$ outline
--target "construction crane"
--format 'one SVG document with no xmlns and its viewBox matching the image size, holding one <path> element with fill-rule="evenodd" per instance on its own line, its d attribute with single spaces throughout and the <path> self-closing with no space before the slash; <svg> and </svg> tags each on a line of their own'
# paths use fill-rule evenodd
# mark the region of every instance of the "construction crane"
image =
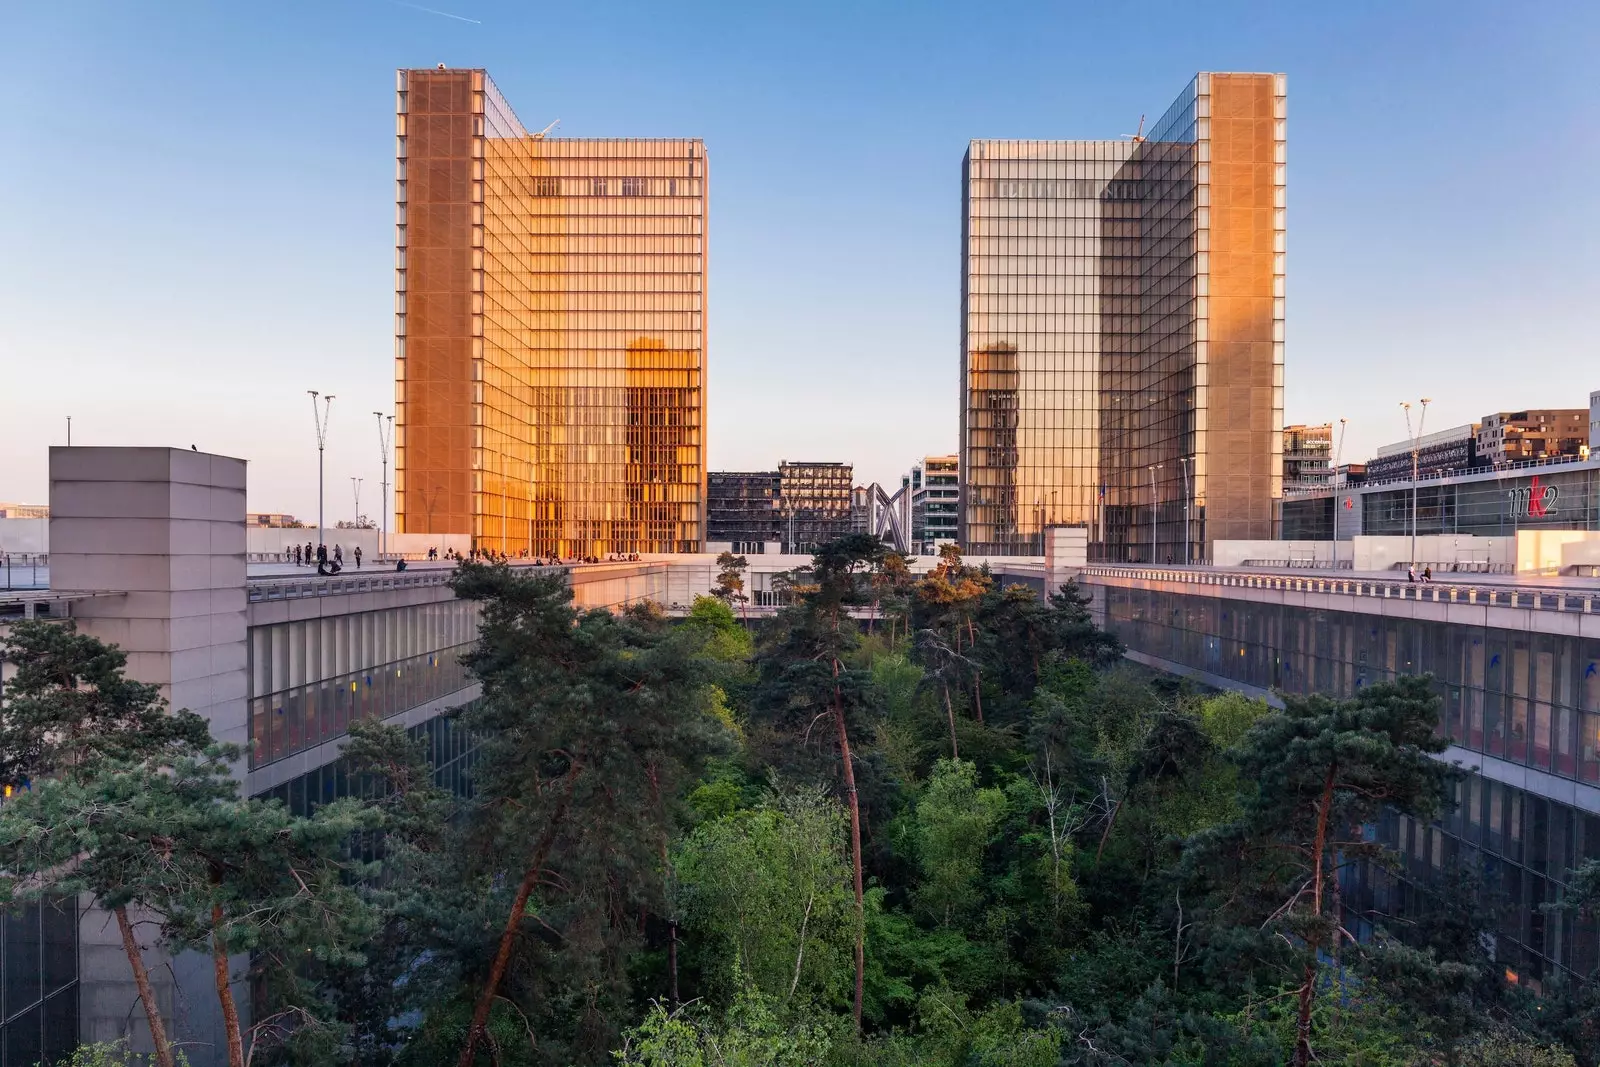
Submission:
<svg viewBox="0 0 1600 1067">
<path fill-rule="evenodd" d="M 1141 143 L 1145 141 L 1143 134 L 1143 130 L 1146 116 L 1141 114 L 1136 132 L 1134 135 L 1122 135 L 1124 139 L 1129 139 L 1135 143 Z"/>
<path fill-rule="evenodd" d="M 543 140 L 559 125 L 561 120 L 558 118 L 548 125 L 542 130 L 532 135 L 532 139 L 537 140 Z"/>
</svg>

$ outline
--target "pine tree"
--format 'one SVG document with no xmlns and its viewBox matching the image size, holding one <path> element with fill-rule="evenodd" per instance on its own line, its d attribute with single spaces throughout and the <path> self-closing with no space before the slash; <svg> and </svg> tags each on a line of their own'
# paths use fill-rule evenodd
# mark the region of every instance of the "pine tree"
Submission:
<svg viewBox="0 0 1600 1067">
<path fill-rule="evenodd" d="M 1425 820 L 1439 810 L 1456 770 L 1434 758 L 1448 743 L 1436 735 L 1438 700 L 1427 677 L 1402 677 L 1341 701 L 1318 696 L 1288 698 L 1286 710 L 1259 719 L 1234 751 L 1247 790 L 1238 821 L 1197 834 L 1188 847 L 1190 864 L 1211 876 L 1213 886 L 1213 958 L 1236 952 L 1266 968 L 1287 967 L 1298 1002 L 1293 1064 L 1303 1067 L 1311 1061 L 1311 1014 L 1316 995 L 1320 954 L 1337 955 L 1342 942 L 1354 942 L 1341 923 L 1337 899 L 1337 869 L 1342 863 L 1378 855 L 1380 847 L 1366 840 L 1361 828 L 1387 807 Z"/>
<path fill-rule="evenodd" d="M 484 738 L 465 841 L 463 879 L 488 878 L 513 892 L 478 991 L 458 1062 L 470 1067 L 508 975 L 518 979 L 512 1001 L 560 998 L 543 1016 L 568 1028 L 569 1060 L 602 1055 L 620 1025 L 611 1008 L 626 1003 L 626 957 L 639 939 L 643 916 L 662 911 L 663 853 L 676 802 L 707 757 L 723 749 L 726 735 L 713 715 L 706 660 L 696 654 L 698 635 L 638 614 L 574 610 L 563 576 L 514 573 L 508 568 L 467 564 L 452 579 L 457 595 L 483 604 L 479 643 L 466 662 L 483 687 L 482 699 L 462 713 L 460 723 Z M 561 1056 L 558 1041 L 544 1040 L 539 1055 Z M 531 909 L 537 917 L 538 936 L 524 929 Z"/>
<path fill-rule="evenodd" d="M 153 772 L 169 760 L 201 754 L 212 741 L 205 720 L 186 710 L 170 712 L 157 687 L 125 678 L 126 656 L 120 649 L 77 631 L 75 624 L 27 620 L 12 625 L 0 643 L 0 657 L 16 668 L 0 696 L 0 786 L 17 789 L 54 780 L 92 794 L 96 777 L 110 764 L 141 766 Z M 172 1053 L 128 911 L 133 896 L 128 886 L 116 881 L 95 881 L 79 870 L 70 882 L 62 876 L 62 863 L 85 843 L 59 832 L 49 841 L 28 840 L 24 826 L 33 819 L 45 827 L 66 828 L 55 810 L 68 799 L 49 791 L 28 805 L 22 796 L 10 807 L 8 829 L 0 835 L 0 903 L 81 888 L 114 914 L 161 1067 L 172 1067 Z M 44 847 L 29 861 L 25 848 Z"/>
</svg>

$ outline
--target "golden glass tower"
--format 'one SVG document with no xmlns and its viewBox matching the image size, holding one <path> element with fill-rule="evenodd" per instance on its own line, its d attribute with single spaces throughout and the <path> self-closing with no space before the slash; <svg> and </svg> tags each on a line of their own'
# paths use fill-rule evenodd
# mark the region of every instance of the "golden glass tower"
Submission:
<svg viewBox="0 0 1600 1067">
<path fill-rule="evenodd" d="M 525 130 L 483 70 L 439 68 L 397 71 L 396 514 L 401 532 L 471 533 L 475 546 L 514 555 L 605 556 L 613 553 L 698 551 L 704 540 L 705 477 L 706 152 L 699 139 L 555 139 Z"/>
<path fill-rule="evenodd" d="M 973 140 L 964 160 L 960 543 L 974 554 L 1039 554 L 1044 527 L 1055 523 L 1088 525 L 1093 556 L 1121 560 L 1176 562 L 1205 558 L 1213 540 L 1272 538 L 1274 501 L 1281 496 L 1284 322 L 1286 96 L 1283 74 L 1200 73 L 1145 135 L 1114 141 Z"/>
</svg>

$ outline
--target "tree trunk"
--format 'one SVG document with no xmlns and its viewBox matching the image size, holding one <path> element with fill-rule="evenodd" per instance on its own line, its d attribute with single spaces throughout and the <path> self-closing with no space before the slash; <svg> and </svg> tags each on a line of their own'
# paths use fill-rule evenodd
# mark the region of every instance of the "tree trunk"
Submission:
<svg viewBox="0 0 1600 1067">
<path fill-rule="evenodd" d="M 948 683 L 944 682 L 942 686 L 946 707 L 952 745 L 952 759 L 959 759 L 955 718 L 953 712 L 953 707 L 950 697 Z"/>
<path fill-rule="evenodd" d="M 1106 827 L 1098 845 L 1095 860 L 1097 866 L 1100 861 L 1101 856 L 1113 829 L 1123 801 L 1118 799 L 1108 819 Z"/>
<path fill-rule="evenodd" d="M 1311 1016 L 1314 1000 L 1316 972 L 1316 954 L 1320 946 L 1320 934 L 1314 924 L 1306 944 L 1310 953 L 1299 995 L 1299 1006 L 1296 1043 L 1292 1062 L 1295 1067 L 1308 1067 L 1312 1059 L 1310 1043 Z M 1338 764 L 1333 761 L 1328 768 L 1317 814 L 1316 832 L 1312 846 L 1314 920 L 1316 925 L 1322 922 L 1323 861 L 1327 827 Z"/>
<path fill-rule="evenodd" d="M 135 939 L 132 925 L 128 917 L 126 907 L 119 907 L 113 910 L 118 923 L 124 948 L 134 975 L 140 999 L 144 1009 L 155 1049 L 155 1056 L 159 1067 L 173 1067 L 172 1055 L 164 1027 L 141 953 Z"/>
<path fill-rule="evenodd" d="M 215 981 L 227 1036 L 229 1063 L 230 1067 L 244 1067 L 244 1053 L 238 1013 L 231 989 L 228 959 L 221 937 L 223 914 L 220 904 L 212 904 L 212 949 Z"/>
<path fill-rule="evenodd" d="M 551 819 L 550 823 L 537 845 L 532 863 L 525 873 L 510 911 L 489 976 L 478 997 L 462 1054 L 458 1067 L 471 1067 L 476 1049 L 488 1021 L 500 982 L 507 968 L 518 930 L 526 911 L 527 902 L 540 876 L 564 817 L 579 770 L 575 764 L 568 772 L 567 790 Z"/>
<path fill-rule="evenodd" d="M 853 1015 L 857 1033 L 861 1033 L 864 983 L 864 907 L 863 870 L 859 803 L 850 747 L 838 683 L 839 662 L 835 656 L 832 662 L 835 683 L 834 708 L 850 817 L 854 893 L 856 906 L 855 977 Z"/>
<path fill-rule="evenodd" d="M 981 725 L 984 723 L 984 716 L 981 697 L 981 673 L 975 672 L 974 684 L 975 709 L 977 722 Z"/>
<path fill-rule="evenodd" d="M 675 1008 L 680 1004 L 678 974 L 678 955 L 677 951 L 678 939 L 677 933 L 678 925 L 675 919 L 670 921 L 669 963 L 670 975 L 670 994 L 672 1002 Z"/>
</svg>

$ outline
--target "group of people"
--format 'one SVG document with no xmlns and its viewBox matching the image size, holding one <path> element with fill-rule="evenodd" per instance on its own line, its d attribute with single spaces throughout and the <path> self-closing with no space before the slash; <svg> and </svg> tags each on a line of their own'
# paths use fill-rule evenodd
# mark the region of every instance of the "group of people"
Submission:
<svg viewBox="0 0 1600 1067">
<path fill-rule="evenodd" d="M 344 564 L 344 553 L 340 544 L 334 544 L 331 554 L 327 545 L 321 544 L 314 546 L 308 541 L 303 547 L 297 544 L 284 551 L 286 562 L 292 560 L 296 566 L 316 566 L 319 574 L 339 573 Z M 362 567 L 363 555 L 360 545 L 353 547 L 353 558 L 358 569 Z"/>
<path fill-rule="evenodd" d="M 1431 565 L 1425 566 L 1420 576 L 1420 581 L 1424 583 L 1431 583 L 1433 580 Z M 1413 563 L 1408 568 L 1408 582 L 1415 583 L 1419 581 L 1419 575 Z"/>
<path fill-rule="evenodd" d="M 442 558 L 459 562 L 469 560 L 496 563 L 510 563 L 513 557 L 503 552 L 497 552 L 491 549 L 473 547 L 466 556 L 454 549 L 446 549 Z M 564 560 L 554 555 L 547 557 L 532 557 L 533 564 L 540 566 L 558 566 L 576 563 L 592 564 L 603 562 L 599 556 L 585 556 Z M 613 553 L 605 557 L 604 562 L 638 562 L 642 557 L 637 553 Z M 437 548 L 429 547 L 426 558 L 431 561 L 441 558 Z M 528 553 L 524 550 L 516 554 L 516 559 L 530 559 Z"/>
</svg>

